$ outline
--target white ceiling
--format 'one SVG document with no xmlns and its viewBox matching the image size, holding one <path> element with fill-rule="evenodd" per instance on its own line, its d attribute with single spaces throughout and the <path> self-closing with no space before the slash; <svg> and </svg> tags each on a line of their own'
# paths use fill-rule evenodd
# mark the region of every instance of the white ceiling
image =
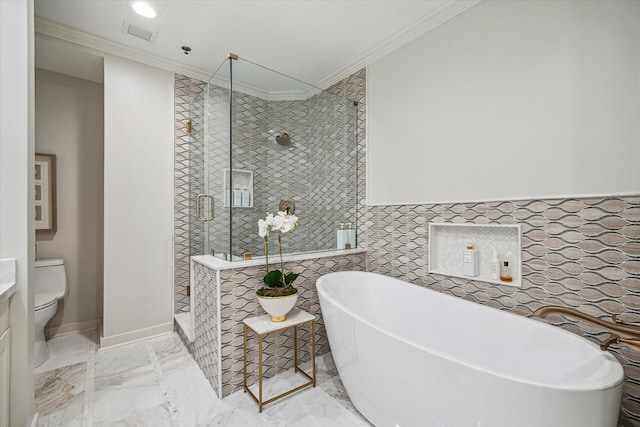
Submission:
<svg viewBox="0 0 640 427">
<path fill-rule="evenodd" d="M 480 1 L 429 0 L 321 1 L 262 1 L 148 0 L 160 12 L 160 17 L 154 20 L 139 17 L 130 9 L 128 0 L 35 0 L 36 28 L 36 66 L 93 80 L 101 80 L 100 56 L 104 53 L 119 55 L 202 79 L 211 77 L 230 51 L 243 58 L 320 87 L 327 87 L 378 58 L 423 34 Z M 154 42 L 147 42 L 122 32 L 124 21 L 158 33 Z M 181 48 L 184 44 L 193 49 L 189 55 L 183 54 Z"/>
</svg>

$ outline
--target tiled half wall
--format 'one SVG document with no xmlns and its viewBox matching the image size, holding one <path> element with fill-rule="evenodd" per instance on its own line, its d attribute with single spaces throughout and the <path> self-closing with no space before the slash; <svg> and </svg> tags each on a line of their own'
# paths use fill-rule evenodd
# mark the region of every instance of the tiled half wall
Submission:
<svg viewBox="0 0 640 427">
<path fill-rule="evenodd" d="M 245 318 L 264 314 L 255 295 L 265 271 L 264 266 L 256 266 L 223 270 L 215 270 L 198 263 L 194 263 L 195 329 L 194 343 L 188 343 L 190 351 L 212 385 L 217 394 L 222 397 L 241 389 L 243 384 L 243 322 Z M 316 316 L 316 355 L 327 353 L 329 348 L 315 285 L 317 279 L 323 275 L 335 271 L 353 270 L 364 271 L 366 266 L 366 254 L 361 252 L 347 255 L 326 257 L 286 263 L 286 269 L 300 274 L 295 283 L 299 293 L 297 307 Z M 269 377 L 293 367 L 293 333 L 291 329 L 285 332 L 269 334 L 263 340 L 263 376 Z M 257 380 L 257 339 L 255 334 L 248 334 L 248 384 L 254 384 Z M 299 352 L 299 361 L 310 361 L 310 327 L 305 326 L 298 328 Z"/>
<path fill-rule="evenodd" d="M 626 197 L 512 201 L 471 203 L 386 206 L 371 206 L 362 211 L 361 235 L 368 250 L 367 270 L 384 274 L 485 305 L 527 316 L 544 305 L 558 305 L 572 307 L 590 315 L 609 320 L 611 314 L 635 313 L 637 322 L 640 312 L 640 196 Z M 522 288 L 504 286 L 428 273 L 428 226 L 429 222 L 522 224 Z M 620 426 L 640 426 L 640 355 L 624 346 L 613 346 L 610 350 L 623 365 L 626 376 L 620 420 Z M 601 341 L 609 334 L 594 326 L 553 315 L 547 318 L 549 322 L 581 335 L 595 342 Z"/>
</svg>

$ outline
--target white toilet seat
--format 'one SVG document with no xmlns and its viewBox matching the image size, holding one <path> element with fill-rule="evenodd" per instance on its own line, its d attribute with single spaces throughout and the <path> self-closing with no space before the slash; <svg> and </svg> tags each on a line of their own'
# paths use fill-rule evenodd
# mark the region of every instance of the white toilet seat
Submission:
<svg viewBox="0 0 640 427">
<path fill-rule="evenodd" d="M 67 295 L 68 287 L 66 272 L 63 259 L 56 259 L 54 260 L 38 260 L 35 264 L 35 272 L 33 280 L 35 294 L 34 299 L 34 362 L 35 366 L 42 364 L 49 356 L 49 352 L 44 331 L 47 324 L 56 315 L 61 301 Z"/>
<path fill-rule="evenodd" d="M 57 298 L 55 294 L 47 293 L 40 294 L 35 294 L 35 309 L 36 311 L 44 309 L 53 305 L 57 302 Z"/>
</svg>

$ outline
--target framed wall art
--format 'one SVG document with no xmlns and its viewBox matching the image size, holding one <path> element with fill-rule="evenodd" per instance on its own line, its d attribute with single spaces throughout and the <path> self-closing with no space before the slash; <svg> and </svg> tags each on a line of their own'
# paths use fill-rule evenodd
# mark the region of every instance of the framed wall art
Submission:
<svg viewBox="0 0 640 427">
<path fill-rule="evenodd" d="M 57 231 L 56 212 L 56 156 L 52 154 L 48 154 L 36 153 L 35 160 L 35 223 L 37 231 Z"/>
</svg>

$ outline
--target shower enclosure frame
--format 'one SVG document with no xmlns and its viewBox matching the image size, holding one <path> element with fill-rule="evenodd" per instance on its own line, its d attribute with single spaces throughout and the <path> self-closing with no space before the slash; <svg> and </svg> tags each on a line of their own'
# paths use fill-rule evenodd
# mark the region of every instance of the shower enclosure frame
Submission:
<svg viewBox="0 0 640 427">
<path fill-rule="evenodd" d="M 257 233 L 257 221 L 269 212 L 277 212 L 280 199 L 292 199 L 296 205 L 296 215 L 301 217 L 301 228 L 284 239 L 286 253 L 316 252 L 336 249 L 336 229 L 340 223 L 351 223 L 357 230 L 357 103 L 230 54 L 204 89 L 199 101 L 195 101 L 191 107 L 200 102 L 203 120 L 195 128 L 203 127 L 201 133 L 193 132 L 194 138 L 203 138 L 202 144 L 192 144 L 199 149 L 190 154 L 192 164 L 202 163 L 202 169 L 195 167 L 194 172 L 204 174 L 192 180 L 191 194 L 194 199 L 203 195 L 214 202 L 195 206 L 195 210 L 214 218 L 210 221 L 198 221 L 193 214 L 190 226 L 195 243 L 190 245 L 193 255 L 211 254 L 228 261 L 243 260 L 243 255 L 255 258 L 263 255 L 263 244 Z M 273 79 L 288 80 L 303 88 L 304 97 L 265 99 L 255 95 L 242 74 L 243 68 L 271 73 Z M 251 194 L 253 207 L 248 209 L 232 205 L 224 206 L 223 199 L 233 201 L 234 170 L 253 170 L 255 188 Z M 218 178 L 222 163 L 229 172 L 229 186 L 225 189 Z M 277 144 L 276 140 L 286 134 L 291 145 Z M 275 240 L 269 240 L 273 247 L 277 247 Z M 278 172 L 284 163 L 287 170 Z M 226 132 L 221 132 L 223 122 Z M 221 148 L 226 143 L 229 149 Z"/>
</svg>

